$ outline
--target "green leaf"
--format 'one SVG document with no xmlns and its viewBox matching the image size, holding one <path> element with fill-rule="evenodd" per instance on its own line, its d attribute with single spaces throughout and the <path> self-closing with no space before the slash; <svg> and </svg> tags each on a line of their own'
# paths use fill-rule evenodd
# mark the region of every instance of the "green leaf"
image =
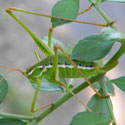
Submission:
<svg viewBox="0 0 125 125">
<path fill-rule="evenodd" d="M 109 94 L 110 93 L 112 95 L 116 94 L 114 92 L 114 88 L 112 84 L 113 83 L 108 80 L 106 80 L 105 85 L 106 83 L 106 88 Z M 99 82 L 95 82 L 93 85 L 95 88 L 99 90 L 100 89 L 100 85 Z"/>
<path fill-rule="evenodd" d="M 93 85 L 95 88 L 99 90 L 100 88 L 100 86 L 99 82 L 95 82 Z"/>
<path fill-rule="evenodd" d="M 120 41 L 118 42 L 125 41 L 125 33 L 122 33 L 115 29 L 109 27 L 107 28 L 103 28 L 102 33 L 103 33 L 107 35 L 107 39 L 111 40 Z"/>
<path fill-rule="evenodd" d="M 108 54 L 112 47 L 114 43 L 114 40 L 111 40 L 107 38 L 109 36 L 106 34 L 95 34 L 97 35 L 92 35 L 85 38 L 79 41 L 77 45 L 74 48 L 72 54 L 72 58 L 76 60 L 83 61 L 91 62 L 92 61 L 98 60 L 103 58 Z"/>
<path fill-rule="evenodd" d="M 106 86 L 108 93 L 113 94 L 111 95 L 115 95 L 114 88 L 113 84 L 109 81 L 106 81 Z"/>
<path fill-rule="evenodd" d="M 51 48 L 54 52 L 54 45 L 56 44 L 60 46 L 67 52 L 68 52 L 68 50 L 63 43 L 58 40 L 54 38 L 52 38 L 51 43 Z M 48 36 L 47 38 L 46 36 L 42 38 L 42 40 L 47 46 L 48 44 Z M 63 53 L 60 51 L 59 49 L 59 53 Z"/>
<path fill-rule="evenodd" d="M 69 89 L 73 89 L 74 87 L 73 83 L 75 79 L 71 78 L 68 83 L 68 87 Z"/>
<path fill-rule="evenodd" d="M 58 1 L 55 5 L 52 10 L 52 16 L 60 17 L 70 19 L 76 19 L 77 16 L 79 11 L 79 0 L 60 0 L 62 1 Z M 62 25 L 67 23 L 71 23 L 69 21 L 61 20 L 52 18 L 51 20 L 52 24 L 52 27 L 54 27 Z"/>
<path fill-rule="evenodd" d="M 106 119 L 104 115 L 100 113 L 101 114 L 94 112 L 81 112 L 79 113 L 73 117 L 71 122 L 70 125 L 109 125 L 110 121 Z"/>
<path fill-rule="evenodd" d="M 6 80 L 4 79 L 3 78 L 0 74 L 0 105 L 2 103 L 6 96 L 8 92 L 8 85 Z"/>
<path fill-rule="evenodd" d="M 27 123 L 27 122 L 20 120 L 15 119 L 1 118 L 0 121 L 0 125 L 26 125 Z"/>
<path fill-rule="evenodd" d="M 92 109 L 92 111 L 99 112 L 105 115 L 105 118 L 109 120 L 111 119 L 110 116 L 110 112 L 109 114 L 108 107 L 106 101 L 106 100 L 104 97 L 103 99 L 99 97 L 97 97 L 99 96 L 95 94 L 93 97 L 92 95 L 92 97 L 89 101 L 87 105 L 88 107 Z M 102 95 L 102 92 L 101 93 Z M 111 105 L 112 105 L 112 104 L 111 103 Z"/>
<path fill-rule="evenodd" d="M 64 88 L 60 85 L 56 83 L 49 82 L 47 79 L 43 78 L 43 81 L 41 85 L 39 90 L 45 92 L 59 91 L 64 91 Z M 37 88 L 37 84 L 33 84 L 32 82 L 33 89 L 34 87 L 36 89 Z"/>
<path fill-rule="evenodd" d="M 114 2 L 125 3 L 125 0 L 101 0 L 101 2 Z"/>
<path fill-rule="evenodd" d="M 125 92 L 125 76 L 121 76 L 123 77 L 120 77 L 116 79 L 110 80 L 112 82 L 119 88 L 123 91 Z"/>
<path fill-rule="evenodd" d="M 27 123 L 27 125 L 38 125 L 34 119 L 32 122 Z"/>
<path fill-rule="evenodd" d="M 67 49 L 68 49 L 67 53 L 71 55 L 73 49 L 71 45 L 68 45 Z"/>
<path fill-rule="evenodd" d="M 102 0 L 96 0 L 96 3 L 98 3 Z"/>
</svg>

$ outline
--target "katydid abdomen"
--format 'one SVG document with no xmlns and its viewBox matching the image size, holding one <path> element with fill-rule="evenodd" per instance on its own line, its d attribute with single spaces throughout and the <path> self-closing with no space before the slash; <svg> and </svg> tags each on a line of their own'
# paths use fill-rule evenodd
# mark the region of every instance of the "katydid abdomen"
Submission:
<svg viewBox="0 0 125 125">
<path fill-rule="evenodd" d="M 44 77 L 51 82 L 51 81 L 53 82 L 52 70 L 54 62 L 54 56 L 50 56 L 45 59 L 34 65 L 28 69 L 27 70 L 25 73 L 28 78 L 32 83 L 36 83 L 36 84 Z M 58 58 L 58 74 L 60 79 L 63 78 L 82 78 L 81 74 L 77 71 L 77 70 L 65 56 L 61 55 L 59 55 Z M 98 71 L 96 68 L 96 63 L 94 62 L 81 62 L 74 60 L 73 60 L 78 66 L 79 69 L 88 77 L 97 75 Z"/>
</svg>

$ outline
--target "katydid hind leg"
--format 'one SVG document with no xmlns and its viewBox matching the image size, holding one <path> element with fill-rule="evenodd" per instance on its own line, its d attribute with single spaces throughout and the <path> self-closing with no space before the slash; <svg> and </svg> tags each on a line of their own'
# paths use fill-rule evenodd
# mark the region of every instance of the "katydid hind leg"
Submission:
<svg viewBox="0 0 125 125">
<path fill-rule="evenodd" d="M 111 22 L 107 24 L 103 24 L 91 22 L 76 20 L 75 20 L 64 18 L 53 16 L 40 13 L 38 13 L 34 12 L 21 9 L 13 8 L 9 8 L 5 10 L 7 11 L 5 12 L 9 13 L 9 11 L 13 11 L 11 10 L 20 12 L 34 15 L 41 16 L 49 18 L 54 18 L 55 19 L 68 21 L 73 22 L 79 23 L 92 25 L 104 27 L 109 27 L 107 26 L 111 25 L 117 21 L 111 21 Z M 89 10 L 90 10 L 92 5 L 91 4 L 90 9 L 86 9 L 85 11 L 79 13 L 81 13 L 81 14 L 88 11 Z"/>
<path fill-rule="evenodd" d="M 14 19 L 24 28 L 33 39 L 36 44 L 40 49 L 46 56 L 54 55 L 54 53 L 41 39 L 33 32 L 17 17 L 14 13 L 12 13 L 13 8 L 9 8 L 5 10 L 7 11 L 6 12 Z"/>
</svg>

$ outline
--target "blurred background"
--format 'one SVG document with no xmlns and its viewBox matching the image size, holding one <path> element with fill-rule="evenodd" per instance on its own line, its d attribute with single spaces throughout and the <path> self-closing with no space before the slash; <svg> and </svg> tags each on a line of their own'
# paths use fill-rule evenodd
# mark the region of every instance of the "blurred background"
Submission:
<svg viewBox="0 0 125 125">
<path fill-rule="evenodd" d="M 1 64 L 24 70 L 30 66 L 36 63 L 36 59 L 34 54 L 34 50 L 40 51 L 34 43 L 32 39 L 24 29 L 13 19 L 5 12 L 5 9 L 9 7 L 14 7 L 46 14 L 51 14 L 51 10 L 53 6 L 58 0 L 35 0 L 37 1 L 31 0 L 0 0 L 0 64 Z M 32 87 L 28 79 L 23 76 L 19 73 L 13 72 L 6 78 L 9 84 L 9 93 L 4 101 L 1 105 L 1 109 L 3 112 L 32 115 L 33 114 L 29 113 L 31 104 L 35 90 Z M 88 25 L 84 24 L 70 23 L 59 27 L 54 30 L 53 37 L 61 41 L 66 45 L 72 45 L 73 48 L 78 41 L 86 36 L 91 34 L 100 33 L 102 28 L 97 26 Z M 42 125 L 69 125 L 71 120 L 74 115 L 81 111 L 84 111 L 83 107 L 73 98 L 64 104 L 54 112 L 52 113 L 39 124 Z M 42 17 L 16 12 L 16 13 L 21 20 L 40 37 L 47 36 L 48 30 L 51 26 L 50 19 Z M 102 3 L 102 7 L 112 20 L 117 20 L 116 25 L 121 32 L 125 32 L 124 21 L 125 23 L 125 18 L 124 14 L 125 10 L 125 4 L 113 3 Z M 124 98 L 125 94 L 117 88 L 115 88 L 116 95 L 112 99 L 114 110 L 118 125 L 125 125 L 125 118 L 124 120 L 125 112 L 125 107 L 124 109 L 125 102 Z M 56 101 L 62 95 L 61 92 L 40 92 L 37 103 L 37 107 L 46 104 Z M 95 22 L 105 23 L 103 19 L 98 14 L 94 8 L 90 12 L 84 13 L 86 14 L 80 16 L 78 19 L 86 21 Z M 125 57 L 122 57 L 117 67 L 107 74 L 110 79 L 125 75 L 125 66 L 124 68 Z M 87 103 L 93 93 L 92 89 L 88 87 L 85 91 L 78 94 L 79 97 L 86 103 Z M 86 0 L 82 0 L 80 5 L 81 11 L 87 8 L 91 4 Z M 111 53 L 106 57 L 104 61 L 107 61 L 119 47 L 119 44 L 116 44 L 113 48 Z M 0 74 L 5 74 L 8 70 L 0 68 Z M 83 81 L 78 81 L 80 84 Z"/>
</svg>

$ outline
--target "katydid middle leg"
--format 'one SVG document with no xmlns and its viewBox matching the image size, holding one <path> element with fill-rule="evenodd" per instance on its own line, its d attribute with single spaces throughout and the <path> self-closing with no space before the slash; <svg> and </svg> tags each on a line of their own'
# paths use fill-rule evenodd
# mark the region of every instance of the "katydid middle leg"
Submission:
<svg viewBox="0 0 125 125">
<path fill-rule="evenodd" d="M 108 95 L 106 96 L 102 96 L 96 89 L 88 79 L 84 74 L 82 71 L 81 73 L 81 71 L 71 58 L 60 46 L 56 45 L 54 47 L 55 49 L 59 49 L 61 52 L 62 50 L 62 52 L 67 58 L 71 63 L 77 70 L 81 75 L 83 78 L 89 85 L 96 93 L 100 98 L 106 98 L 110 97 Z"/>
</svg>

